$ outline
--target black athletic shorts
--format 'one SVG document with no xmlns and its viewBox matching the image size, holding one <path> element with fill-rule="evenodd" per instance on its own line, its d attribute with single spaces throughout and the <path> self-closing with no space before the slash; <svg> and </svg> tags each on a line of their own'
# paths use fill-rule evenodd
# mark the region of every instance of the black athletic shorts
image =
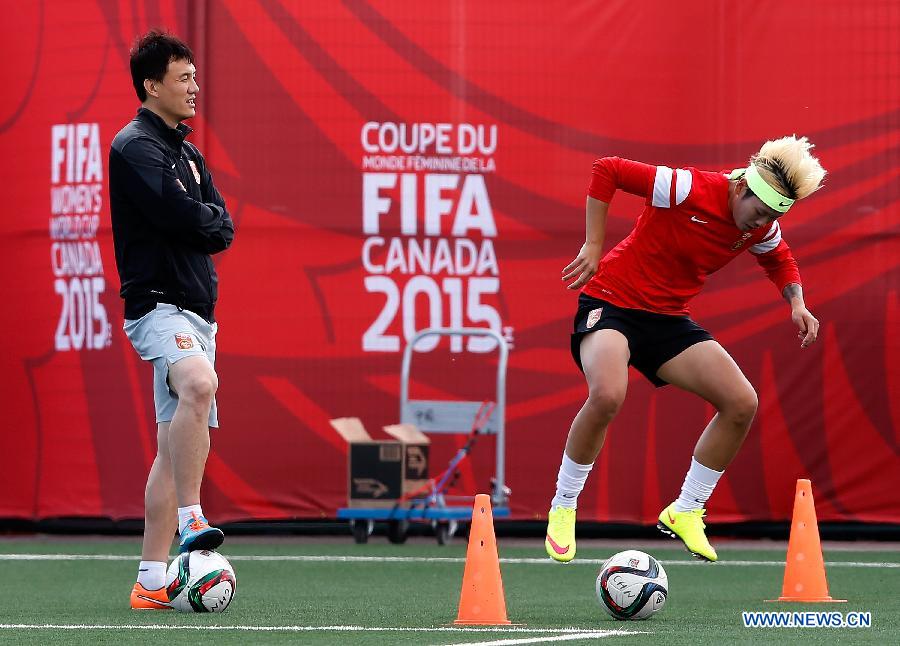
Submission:
<svg viewBox="0 0 900 646">
<path fill-rule="evenodd" d="M 629 362 L 650 381 L 658 387 L 667 385 L 656 373 L 660 366 L 694 344 L 713 339 L 712 335 L 687 316 L 665 315 L 639 310 L 622 308 L 583 293 L 579 296 L 578 307 L 574 321 L 574 331 L 571 337 L 571 350 L 573 358 L 580 370 L 584 371 L 580 356 L 580 345 L 584 336 L 601 329 L 615 329 L 627 338 L 631 356 Z"/>
</svg>

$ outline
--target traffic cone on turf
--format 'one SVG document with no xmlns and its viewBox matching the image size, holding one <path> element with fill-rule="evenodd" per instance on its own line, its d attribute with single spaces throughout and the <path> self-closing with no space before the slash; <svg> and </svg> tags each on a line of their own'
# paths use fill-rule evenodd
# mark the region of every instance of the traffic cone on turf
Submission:
<svg viewBox="0 0 900 646">
<path fill-rule="evenodd" d="M 474 625 L 507 625 L 512 624 L 507 617 L 506 606 L 492 517 L 490 495 L 480 494 L 475 497 L 457 620 L 453 624 Z"/>
<path fill-rule="evenodd" d="M 796 489 L 783 585 L 782 594 L 776 601 L 805 602 L 845 602 L 846 600 L 834 599 L 829 595 L 810 479 L 798 479 Z"/>
</svg>

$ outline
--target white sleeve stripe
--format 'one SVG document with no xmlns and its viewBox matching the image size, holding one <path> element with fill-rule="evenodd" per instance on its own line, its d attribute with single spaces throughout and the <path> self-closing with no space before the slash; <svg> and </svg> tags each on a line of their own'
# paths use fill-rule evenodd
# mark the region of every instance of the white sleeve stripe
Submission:
<svg viewBox="0 0 900 646">
<path fill-rule="evenodd" d="M 666 208 L 670 207 L 670 196 L 673 170 L 665 166 L 658 166 L 656 173 L 654 184 L 652 202 L 652 206 Z"/>
<path fill-rule="evenodd" d="M 690 171 L 682 169 L 678 169 L 675 171 L 676 175 L 675 204 L 678 205 L 685 201 L 690 192 L 692 184 L 692 175 Z"/>
<path fill-rule="evenodd" d="M 761 242 L 765 242 L 770 239 L 776 235 L 780 235 L 780 227 L 779 222 L 775 221 L 769 232 L 768 232 Z"/>
<path fill-rule="evenodd" d="M 770 238 L 750 247 L 750 251 L 755 254 L 762 254 L 774 250 L 780 243 L 782 239 L 780 231 L 780 227 L 772 227 L 776 231 L 775 235 Z"/>
</svg>

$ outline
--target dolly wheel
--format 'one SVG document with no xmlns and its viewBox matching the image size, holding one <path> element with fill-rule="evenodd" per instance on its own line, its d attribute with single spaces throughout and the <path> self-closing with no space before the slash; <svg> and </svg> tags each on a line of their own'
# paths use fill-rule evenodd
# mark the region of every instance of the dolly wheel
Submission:
<svg viewBox="0 0 900 646">
<path fill-rule="evenodd" d="M 455 535 L 458 527 L 458 522 L 455 520 L 445 520 L 441 521 L 437 521 L 434 525 L 434 529 L 438 544 L 445 545 L 449 543 L 451 538 Z"/>
<path fill-rule="evenodd" d="M 393 520 L 389 522 L 387 533 L 388 540 L 392 543 L 397 544 L 402 544 L 406 542 L 408 535 L 409 525 L 409 521 L 405 519 L 400 520 Z"/>
<path fill-rule="evenodd" d="M 370 519 L 366 520 L 359 520 L 355 519 L 350 521 L 353 537 L 356 544 L 363 544 L 367 543 L 369 535 L 371 535 L 374 528 L 374 521 Z"/>
</svg>

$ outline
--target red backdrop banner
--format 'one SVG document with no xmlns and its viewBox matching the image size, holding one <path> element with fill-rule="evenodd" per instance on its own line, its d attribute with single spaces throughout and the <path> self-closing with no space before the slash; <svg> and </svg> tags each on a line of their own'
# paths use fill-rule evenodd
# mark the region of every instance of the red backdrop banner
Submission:
<svg viewBox="0 0 900 646">
<path fill-rule="evenodd" d="M 144 480 L 156 449 L 150 370 L 124 338 L 109 219 L 107 157 L 110 140 L 138 108 L 128 73 L 128 47 L 139 32 L 161 25 L 184 37 L 195 49 L 201 89 L 192 138 L 204 153 L 238 227 L 234 247 L 215 259 L 220 276 L 219 417 L 203 491 L 205 508 L 217 521 L 331 517 L 346 498 L 346 447 L 327 420 L 357 415 L 378 438 L 381 426 L 398 421 L 401 351 L 413 332 L 429 325 L 493 327 L 511 344 L 507 383 L 507 475 L 514 518 L 540 518 L 548 507 L 568 426 L 587 393 L 567 347 L 576 294 L 565 290 L 559 275 L 583 242 L 583 203 L 593 159 L 606 155 L 716 170 L 740 166 L 767 139 L 793 133 L 809 136 L 829 173 L 825 188 L 785 216 L 782 228 L 800 263 L 808 305 L 822 323 L 819 343 L 801 352 L 787 306 L 748 255 L 712 277 L 691 311 L 737 359 L 760 394 L 760 407 L 749 438 L 709 503 L 714 521 L 788 519 L 796 477 L 811 477 L 822 520 L 900 522 L 900 206 L 900 5 L 856 2 L 726 3 L 422 2 L 369 0 L 335 2 L 102 0 L 91 2 L 8 3 L 3 10 L 4 94 L 0 115 L 7 212 L 0 222 L 0 270 L 5 279 L 0 358 L 4 429 L 0 439 L 0 517 L 34 519 L 63 516 L 142 517 Z M 632 372 L 628 397 L 580 501 L 579 519 L 649 523 L 679 488 L 696 438 L 713 411 L 703 401 L 670 387 L 657 390 Z M 496 357 L 491 341 L 453 339 L 416 353 L 410 387 L 415 398 L 490 400 Z M 461 471 L 457 491 L 487 491 L 495 446 L 485 438 Z M 641 206 L 637 199 L 622 194 L 613 201 L 606 242 L 612 245 L 629 233 Z M 432 448 L 432 470 L 451 456 L 462 440 L 440 436 Z"/>
</svg>

